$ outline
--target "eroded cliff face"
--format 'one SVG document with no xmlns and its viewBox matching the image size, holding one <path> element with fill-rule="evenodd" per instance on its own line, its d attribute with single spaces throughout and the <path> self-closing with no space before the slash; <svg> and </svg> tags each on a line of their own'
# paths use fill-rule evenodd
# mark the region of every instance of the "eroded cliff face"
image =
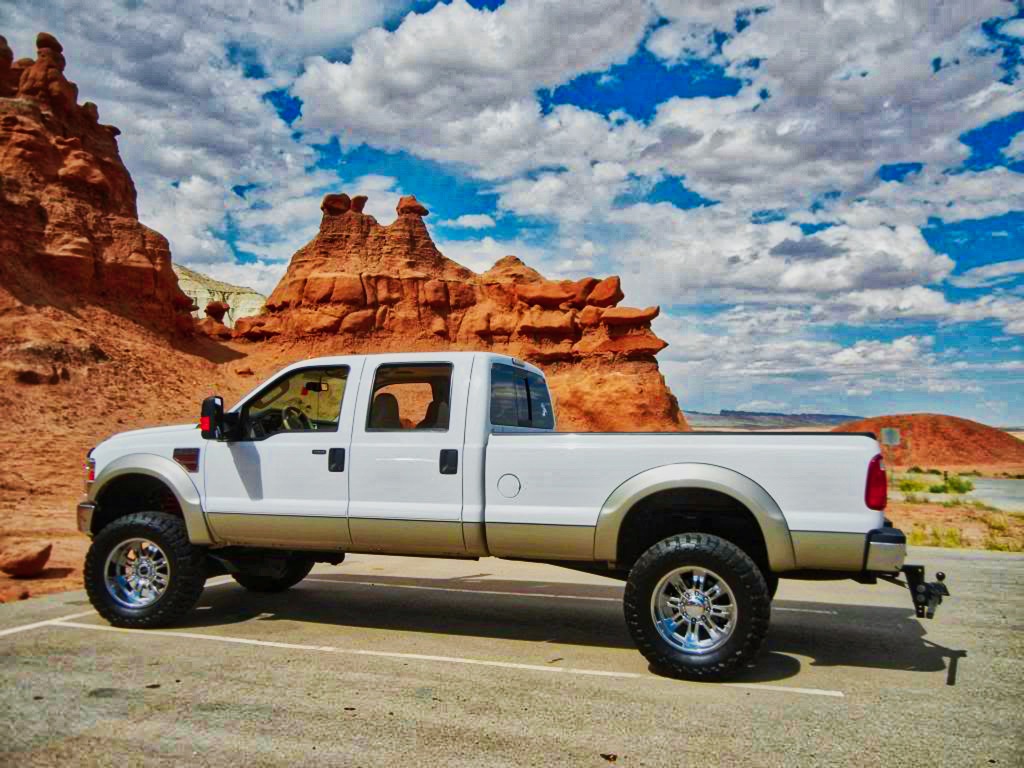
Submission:
<svg viewBox="0 0 1024 768">
<path fill-rule="evenodd" d="M 32 307 L 47 306 L 69 309 L 87 305 L 101 305 L 164 331 L 191 334 L 190 301 L 178 288 L 166 238 L 138 222 L 135 187 L 117 151 L 118 128 L 101 124 L 95 103 L 77 104 L 77 87 L 64 76 L 65 61 L 60 42 L 45 32 L 37 37 L 36 59 L 15 59 L 5 39 L 0 36 L 0 307 L 5 313 L 29 311 Z"/>
<path fill-rule="evenodd" d="M 231 328 L 237 318 L 258 314 L 265 304 L 266 297 L 250 288 L 222 282 L 178 264 L 172 267 L 177 275 L 179 288 L 192 300 L 194 308 L 191 315 L 199 321 L 208 316 L 204 309 L 212 303 L 223 303 L 228 307 L 217 320 Z"/>
<path fill-rule="evenodd" d="M 305 347 L 318 354 L 337 352 L 422 351 L 437 349 L 488 350 L 512 355 L 541 365 L 549 377 L 563 431 L 686 430 L 687 424 L 659 370 L 655 355 L 667 345 L 649 327 L 659 307 L 640 309 L 617 306 L 623 298 L 619 277 L 587 278 L 576 281 L 550 281 L 511 255 L 480 275 L 445 257 L 435 246 L 422 218 L 429 212 L 413 197 L 401 198 L 396 221 L 385 227 L 363 212 L 366 198 L 329 194 L 321 204 L 324 215 L 318 235 L 295 254 L 284 277 L 267 301 L 264 314 L 236 320 L 234 337 L 254 341 L 272 340 Z"/>
</svg>

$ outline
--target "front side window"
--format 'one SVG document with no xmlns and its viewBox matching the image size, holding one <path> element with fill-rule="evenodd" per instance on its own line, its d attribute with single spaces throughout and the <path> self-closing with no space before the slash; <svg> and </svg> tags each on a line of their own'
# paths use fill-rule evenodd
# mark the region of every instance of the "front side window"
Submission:
<svg viewBox="0 0 1024 768">
<path fill-rule="evenodd" d="M 396 365 L 381 365 L 376 371 L 367 420 L 367 431 L 422 430 L 448 430 L 450 420 L 452 364 L 422 364 Z"/>
<path fill-rule="evenodd" d="M 245 406 L 243 420 L 246 432 L 251 439 L 262 439 L 281 432 L 336 431 L 339 423 L 341 406 L 347 382 L 348 367 L 302 369 L 291 373 L 274 382 L 261 392 Z"/>
<path fill-rule="evenodd" d="M 492 425 L 550 429 L 554 429 L 554 417 L 547 385 L 543 377 L 533 372 L 502 364 L 493 364 L 491 371 L 491 401 L 490 418 Z"/>
</svg>

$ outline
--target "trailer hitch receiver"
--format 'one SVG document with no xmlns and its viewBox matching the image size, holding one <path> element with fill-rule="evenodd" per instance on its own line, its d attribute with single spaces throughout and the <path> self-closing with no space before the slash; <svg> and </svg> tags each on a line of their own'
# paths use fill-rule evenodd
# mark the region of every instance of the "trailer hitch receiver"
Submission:
<svg viewBox="0 0 1024 768">
<path fill-rule="evenodd" d="M 910 590 L 917 618 L 933 618 L 938 605 L 942 603 L 942 597 L 951 595 L 944 582 L 947 575 L 941 571 L 936 573 L 936 581 L 932 582 L 925 581 L 925 570 L 923 565 L 904 565 L 901 570 L 907 580 L 906 586 Z"/>
</svg>

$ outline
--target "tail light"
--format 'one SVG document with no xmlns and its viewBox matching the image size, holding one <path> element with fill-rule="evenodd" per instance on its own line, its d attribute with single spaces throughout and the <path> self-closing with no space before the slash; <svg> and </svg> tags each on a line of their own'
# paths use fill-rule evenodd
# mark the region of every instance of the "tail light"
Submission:
<svg viewBox="0 0 1024 768">
<path fill-rule="evenodd" d="M 865 492 L 865 503 L 868 508 L 880 511 L 885 509 L 887 501 L 887 481 L 883 457 L 879 453 L 870 462 L 868 468 Z"/>
</svg>

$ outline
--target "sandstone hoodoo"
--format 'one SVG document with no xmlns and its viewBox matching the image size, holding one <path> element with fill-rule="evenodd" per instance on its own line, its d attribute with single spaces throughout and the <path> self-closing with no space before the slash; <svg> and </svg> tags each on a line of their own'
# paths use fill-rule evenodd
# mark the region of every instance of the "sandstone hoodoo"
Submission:
<svg viewBox="0 0 1024 768">
<path fill-rule="evenodd" d="M 429 211 L 412 195 L 400 198 L 397 219 L 386 227 L 362 211 L 366 198 L 330 193 L 322 202 L 323 217 L 318 235 L 295 254 L 284 277 L 267 301 L 264 314 L 236 320 L 235 338 L 253 340 L 306 341 L 318 352 L 423 351 L 433 349 L 474 349 L 508 353 L 543 366 L 549 375 L 562 429 L 599 430 L 685 430 L 686 422 L 658 369 L 655 355 L 667 345 L 649 327 L 659 308 L 636 309 L 616 306 L 624 297 L 618 277 L 551 281 L 510 255 L 480 275 L 445 257 L 435 246 L 423 220 Z"/>
<path fill-rule="evenodd" d="M 873 432 L 880 437 L 882 428 L 897 428 L 900 432 L 900 446 L 885 449 L 893 464 L 900 468 L 912 467 L 967 470 L 976 469 L 983 471 L 1024 469 L 1024 442 L 1001 430 L 970 420 L 938 414 L 919 413 L 882 416 L 843 424 L 832 431 L 853 432 Z"/>
<path fill-rule="evenodd" d="M 168 331 L 191 332 L 190 301 L 178 288 L 166 238 L 138 222 L 135 187 L 117 151 L 117 128 L 99 123 L 98 107 L 92 103 L 77 104 L 78 88 L 64 76 L 65 60 L 61 44 L 51 35 L 42 32 L 37 38 L 36 58 L 15 60 L 8 44 L 0 37 L 0 286 L 0 306 L 20 308 L 48 305 L 66 309 L 96 303 Z"/>
</svg>

